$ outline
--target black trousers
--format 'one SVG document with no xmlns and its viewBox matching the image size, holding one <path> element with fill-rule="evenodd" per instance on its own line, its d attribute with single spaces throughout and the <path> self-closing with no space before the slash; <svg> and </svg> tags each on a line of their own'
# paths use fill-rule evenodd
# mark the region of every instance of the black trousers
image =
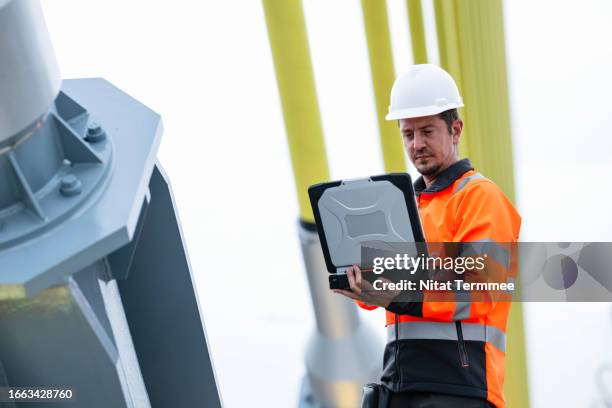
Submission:
<svg viewBox="0 0 612 408">
<path fill-rule="evenodd" d="M 441 394 L 422 392 L 412 392 L 408 393 L 399 393 L 392 396 L 390 408 L 494 408 L 494 406 L 487 401 L 482 399 Z"/>
</svg>

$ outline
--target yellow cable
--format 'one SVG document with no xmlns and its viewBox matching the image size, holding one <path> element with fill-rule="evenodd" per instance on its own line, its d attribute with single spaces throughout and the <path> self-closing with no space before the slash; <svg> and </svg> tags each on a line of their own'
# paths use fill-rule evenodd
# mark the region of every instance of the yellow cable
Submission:
<svg viewBox="0 0 612 408">
<path fill-rule="evenodd" d="M 407 0 L 407 7 L 413 55 L 413 60 L 414 64 L 424 64 L 428 62 L 425 31 L 421 0 Z"/>
<path fill-rule="evenodd" d="M 466 123 L 466 130 L 463 134 L 460 149 L 462 155 L 469 157 L 476 168 L 497 183 L 514 202 L 513 164 L 509 99 L 505 50 L 502 0 L 434 0 L 441 64 L 457 81 L 465 103 L 462 115 Z M 529 404 L 526 358 L 522 304 L 517 302 L 512 305 L 508 323 L 508 344 L 506 358 L 505 392 L 508 408 L 527 408 Z"/>
<path fill-rule="evenodd" d="M 388 110 L 390 93 L 395 77 L 386 5 L 386 0 L 361 0 L 365 28 L 376 108 L 376 112 L 384 164 L 386 172 L 406 172 L 406 165 L 402 143 L 396 122 L 384 120 Z"/>
<path fill-rule="evenodd" d="M 280 97 L 300 208 L 300 219 L 309 222 L 314 222 L 307 191 L 309 185 L 329 180 L 329 172 L 319 109 L 302 5 L 300 0 L 263 0 L 264 11 Z"/>
</svg>

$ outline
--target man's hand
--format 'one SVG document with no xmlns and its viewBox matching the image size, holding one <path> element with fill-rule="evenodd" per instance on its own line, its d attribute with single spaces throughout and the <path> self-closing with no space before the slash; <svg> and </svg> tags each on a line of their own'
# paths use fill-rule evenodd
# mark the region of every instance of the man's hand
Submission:
<svg viewBox="0 0 612 408">
<path fill-rule="evenodd" d="M 357 264 L 347 270 L 347 276 L 351 290 L 334 289 L 333 291 L 355 300 L 361 301 L 367 304 L 379 306 L 386 308 L 401 291 L 399 290 L 376 290 L 370 282 L 362 278 L 362 273 Z M 384 278 L 378 278 L 379 281 L 389 283 L 390 281 Z"/>
</svg>

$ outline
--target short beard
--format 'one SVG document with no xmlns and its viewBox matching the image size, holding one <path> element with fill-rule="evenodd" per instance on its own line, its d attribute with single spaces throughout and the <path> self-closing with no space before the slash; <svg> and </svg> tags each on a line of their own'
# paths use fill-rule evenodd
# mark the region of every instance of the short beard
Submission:
<svg viewBox="0 0 612 408">
<path fill-rule="evenodd" d="M 436 165 L 428 169 L 426 169 L 422 171 L 418 169 L 417 169 L 421 175 L 426 176 L 434 176 L 438 174 L 440 170 L 441 166 L 442 165 Z"/>
</svg>

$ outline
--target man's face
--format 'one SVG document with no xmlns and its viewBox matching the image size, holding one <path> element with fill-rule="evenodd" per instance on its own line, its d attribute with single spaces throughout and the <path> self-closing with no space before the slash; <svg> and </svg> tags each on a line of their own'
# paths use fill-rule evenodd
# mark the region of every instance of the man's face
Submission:
<svg viewBox="0 0 612 408">
<path fill-rule="evenodd" d="M 434 176 L 446 168 L 455 161 L 457 144 L 460 136 L 463 124 L 460 119 L 454 121 L 452 128 L 454 132 L 450 132 L 445 122 L 437 115 L 405 119 L 399 119 L 399 126 L 405 148 L 411 161 L 422 175 L 427 176 Z"/>
</svg>

